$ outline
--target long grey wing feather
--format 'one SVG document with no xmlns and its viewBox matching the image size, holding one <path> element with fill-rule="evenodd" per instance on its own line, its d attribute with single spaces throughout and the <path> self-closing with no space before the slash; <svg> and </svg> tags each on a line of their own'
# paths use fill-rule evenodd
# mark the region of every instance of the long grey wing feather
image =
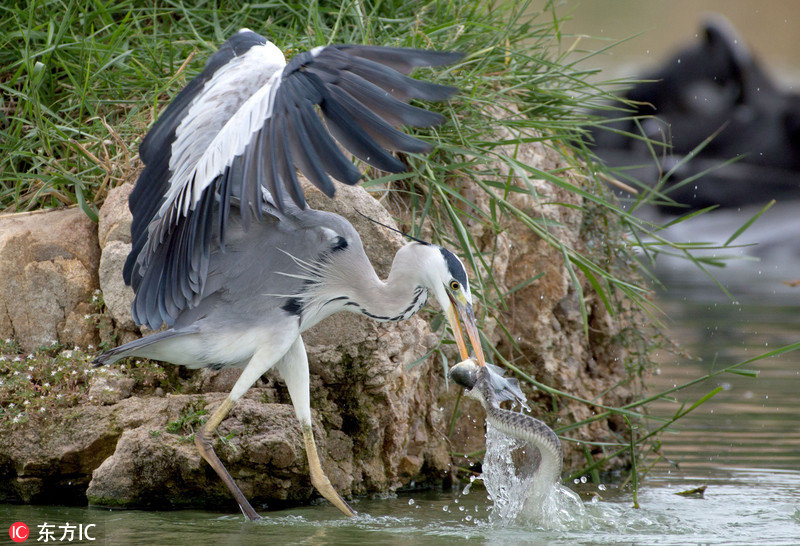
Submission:
<svg viewBox="0 0 800 546">
<path fill-rule="evenodd" d="M 396 127 L 404 126 L 423 127 L 430 127 L 438 125 L 444 121 L 444 117 L 440 114 L 410 105 L 394 97 L 385 90 L 355 74 L 343 73 L 335 85 L 343 89 L 366 107 Z"/>
<path fill-rule="evenodd" d="M 313 184 L 319 188 L 329 197 L 333 197 L 336 189 L 324 169 L 324 163 L 317 153 L 310 139 L 297 108 L 290 108 L 289 113 L 289 119 L 287 124 L 289 132 L 288 136 L 292 151 L 292 155 L 301 171 Z M 296 203 L 299 207 L 302 203 Z M 302 191 L 294 193 L 302 193 Z"/>
<path fill-rule="evenodd" d="M 346 66 L 346 70 L 360 76 L 384 89 L 398 99 L 405 101 L 416 99 L 434 101 L 440 101 L 450 99 L 458 90 L 454 88 L 413 79 L 377 62 L 365 59 L 351 57 Z M 330 56 L 332 63 L 341 62 L 341 56 L 346 55 L 342 50 L 333 47 L 324 49 L 320 56 L 324 59 Z"/>
<path fill-rule="evenodd" d="M 464 57 L 464 53 L 423 50 L 412 48 L 403 48 L 376 46 L 354 45 L 338 45 L 334 46 L 350 55 L 363 58 L 389 67 L 396 71 L 406 75 L 419 67 L 434 67 L 450 65 L 456 63 Z"/>
<path fill-rule="evenodd" d="M 345 91 L 338 87 L 331 87 L 331 94 L 343 107 L 347 112 L 372 139 L 383 148 L 392 151 L 403 151 L 413 153 L 428 153 L 433 149 L 431 145 L 396 129 L 376 114 L 357 101 Z"/>
<path fill-rule="evenodd" d="M 291 188 L 290 194 L 302 196 L 303 193 L 297 178 L 293 155 L 290 143 L 284 138 L 275 137 L 280 141 L 280 147 L 276 150 L 277 170 L 285 188 Z M 286 113 L 283 111 L 279 113 L 274 126 L 276 129 L 276 135 L 287 135 L 287 128 Z M 305 206 L 304 198 L 300 203 L 297 203 L 298 206 Z"/>
<path fill-rule="evenodd" d="M 354 185 L 360 180 L 361 174 L 355 165 L 341 154 L 330 134 L 319 122 L 319 118 L 310 101 L 304 101 L 299 107 L 301 117 L 307 133 L 319 151 L 319 156 L 324 164 L 325 171 L 338 180 L 349 185 Z"/>
<path fill-rule="evenodd" d="M 361 128 L 347 113 L 341 105 L 333 100 L 325 100 L 321 106 L 321 110 L 328 124 L 328 129 L 341 144 L 358 158 L 382 170 L 390 172 L 401 172 L 407 169 L 405 165 L 390 154 L 385 151 L 373 140 Z"/>
<path fill-rule="evenodd" d="M 270 156 L 270 162 L 271 176 L 274 186 L 273 191 L 275 195 L 274 199 L 276 204 L 279 208 L 283 207 L 284 197 L 284 193 L 280 187 L 293 184 L 288 177 L 288 171 L 287 162 L 292 160 L 287 158 L 284 148 L 286 144 L 285 140 L 279 137 L 279 124 L 276 119 L 269 127 L 274 144 L 269 150 Z M 296 189 L 291 192 L 294 196 Z M 305 206 L 304 201 L 301 205 Z"/>
</svg>

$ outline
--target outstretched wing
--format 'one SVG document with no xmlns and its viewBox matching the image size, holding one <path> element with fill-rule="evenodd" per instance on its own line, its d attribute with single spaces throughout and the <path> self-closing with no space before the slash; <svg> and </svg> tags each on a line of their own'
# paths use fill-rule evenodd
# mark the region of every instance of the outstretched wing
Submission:
<svg viewBox="0 0 800 546">
<path fill-rule="evenodd" d="M 232 204 L 238 207 L 245 230 L 253 214 L 261 220 L 264 210 L 281 219 L 285 210 L 306 205 L 296 173 L 296 168 L 327 195 L 333 196 L 335 189 L 331 177 L 348 184 L 356 184 L 362 175 L 335 142 L 358 158 L 381 170 L 400 173 L 407 167 L 389 152 L 428 152 L 431 146 L 396 129 L 400 126 L 428 127 L 443 122 L 442 116 L 407 104 L 411 99 L 444 100 L 453 95 L 456 89 L 420 81 L 404 76 L 418 66 L 441 66 L 462 58 L 459 53 L 367 46 L 326 46 L 296 56 L 287 65 L 280 51 L 263 37 L 244 29 L 229 40 L 210 58 L 203 72 L 176 97 L 142 142 L 139 154 L 146 165 L 128 201 L 133 214 L 132 249 L 122 273 L 137 293 L 132 310 L 135 321 L 156 329 L 164 322 L 171 325 L 182 309 L 198 304 L 203 291 L 212 241 L 224 249 L 225 231 Z"/>
</svg>

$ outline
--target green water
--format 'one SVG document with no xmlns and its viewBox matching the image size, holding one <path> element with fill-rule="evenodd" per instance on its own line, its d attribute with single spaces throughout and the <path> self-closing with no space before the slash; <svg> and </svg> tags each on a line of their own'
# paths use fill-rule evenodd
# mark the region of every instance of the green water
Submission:
<svg viewBox="0 0 800 546">
<path fill-rule="evenodd" d="M 465 496 L 457 492 L 402 495 L 392 499 L 355 501 L 354 507 L 360 514 L 352 520 L 344 520 L 334 508 L 322 505 L 269 513 L 259 523 L 246 523 L 241 516 L 197 511 L 158 512 L 114 511 L 78 508 L 5 506 L 2 518 L 4 522 L 25 521 L 31 528 L 33 541 L 37 535 L 35 526 L 45 521 L 53 523 L 93 523 L 97 525 L 97 543 L 110 544 L 327 544 L 446 544 L 454 541 L 497 544 L 655 543 L 659 544 L 724 543 L 752 544 L 757 542 L 796 544 L 800 539 L 800 472 L 784 470 L 713 469 L 696 476 L 661 476 L 647 480 L 639 495 L 640 509 L 632 508 L 630 492 L 617 492 L 612 486 L 601 492 L 594 487 L 577 489 L 600 492 L 602 500 L 586 502 L 586 516 L 572 529 L 553 531 L 522 524 L 502 525 L 492 523 L 483 491 L 475 489 Z M 673 493 L 702 485 L 708 485 L 704 499 L 684 498 Z"/>
<path fill-rule="evenodd" d="M 336 509 L 324 504 L 276 512 L 265 512 L 263 521 L 247 524 L 240 515 L 200 511 L 144 512 L 49 506 L 0 506 L 0 525 L 23 521 L 31 528 L 30 544 L 36 541 L 39 524 L 94 523 L 92 531 L 100 544 L 276 544 L 446 544 L 454 541 L 493 544 L 557 544 L 634 543 L 667 544 L 705 543 L 748 544 L 800 544 L 800 353 L 790 353 L 750 366 L 760 371 L 758 379 L 730 375 L 720 376 L 678 397 L 690 401 L 720 385 L 725 390 L 679 423 L 673 433 L 664 435 L 663 455 L 681 465 L 659 464 L 639 488 L 640 509 L 634 509 L 631 488 L 619 488 L 614 484 L 567 483 L 584 498 L 585 513 L 567 528 L 549 529 L 540 523 L 506 523 L 494 521 L 485 491 L 476 484 L 464 495 L 463 486 L 449 491 L 406 494 L 379 500 L 356 499 L 352 506 L 360 513 L 353 521 L 342 518 Z M 700 285 L 689 291 L 685 282 L 661 303 L 671 318 L 671 334 L 702 360 L 685 360 L 666 354 L 659 355 L 659 374 L 654 376 L 654 390 L 679 384 L 708 371 L 799 339 L 800 313 L 783 298 L 750 297 L 735 305 L 717 295 L 713 288 Z M 706 485 L 705 498 L 687 498 L 674 493 Z M 676 404 L 661 401 L 653 409 L 659 415 L 674 413 Z"/>
</svg>

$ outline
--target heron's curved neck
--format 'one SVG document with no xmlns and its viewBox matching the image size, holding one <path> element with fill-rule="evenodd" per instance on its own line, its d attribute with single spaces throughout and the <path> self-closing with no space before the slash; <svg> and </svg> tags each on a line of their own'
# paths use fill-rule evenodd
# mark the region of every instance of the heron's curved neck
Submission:
<svg viewBox="0 0 800 546">
<path fill-rule="evenodd" d="M 402 255 L 397 255 L 394 260 L 391 271 L 385 281 L 380 280 L 371 267 L 371 278 L 365 278 L 363 284 L 359 284 L 353 287 L 349 300 L 353 305 L 347 305 L 348 310 L 359 313 L 379 321 L 393 321 L 406 320 L 415 314 L 427 301 L 428 291 L 424 286 L 420 274 L 412 269 L 408 259 Z"/>
<path fill-rule="evenodd" d="M 323 313 L 327 315 L 338 310 L 346 310 L 364 315 L 378 321 L 396 321 L 408 319 L 420 309 L 427 301 L 428 293 L 424 279 L 424 269 L 420 269 L 419 258 L 413 250 L 403 246 L 395 256 L 390 273 L 385 281 L 381 281 L 365 254 L 347 256 L 343 253 L 334 257 L 328 272 L 336 272 L 326 276 L 318 298 L 322 297 Z"/>
</svg>

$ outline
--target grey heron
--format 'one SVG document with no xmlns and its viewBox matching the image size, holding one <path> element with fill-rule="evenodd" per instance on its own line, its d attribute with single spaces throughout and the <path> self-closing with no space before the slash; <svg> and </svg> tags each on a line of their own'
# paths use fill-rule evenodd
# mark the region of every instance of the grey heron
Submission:
<svg viewBox="0 0 800 546">
<path fill-rule="evenodd" d="M 145 166 L 130 196 L 132 247 L 122 274 L 135 291 L 132 313 L 136 322 L 161 331 L 104 353 L 95 360 L 99 366 L 127 356 L 146 357 L 192 368 L 233 366 L 244 369 L 227 398 L 194 436 L 198 451 L 224 481 L 248 519 L 259 517 L 213 450 L 210 436 L 241 396 L 267 371 L 276 367 L 286 384 L 303 434 L 313 486 L 347 516 L 354 513 L 322 472 L 311 424 L 308 363 L 301 333 L 337 311 L 352 311 L 382 322 L 408 319 L 424 305 L 430 292 L 444 309 L 463 359 L 470 357 L 458 319 L 463 323 L 478 361 L 484 363 L 466 270 L 452 251 L 416 240 L 398 250 L 387 280 L 378 278 L 352 225 L 340 216 L 307 207 L 295 168 L 331 198 L 336 188 L 328 175 L 346 184 L 356 184 L 362 175 L 335 142 L 366 163 L 390 173 L 406 170 L 405 164 L 389 152 L 425 153 L 431 146 L 396 129 L 400 126 L 428 127 L 443 122 L 443 116 L 408 104 L 411 99 L 443 101 L 457 90 L 407 77 L 415 67 L 448 65 L 462 58 L 460 53 L 399 48 L 345 45 L 318 47 L 286 61 L 280 50 L 260 35 L 243 28 L 208 59 L 205 69 L 178 94 L 141 142 L 140 156 Z"/>
</svg>

